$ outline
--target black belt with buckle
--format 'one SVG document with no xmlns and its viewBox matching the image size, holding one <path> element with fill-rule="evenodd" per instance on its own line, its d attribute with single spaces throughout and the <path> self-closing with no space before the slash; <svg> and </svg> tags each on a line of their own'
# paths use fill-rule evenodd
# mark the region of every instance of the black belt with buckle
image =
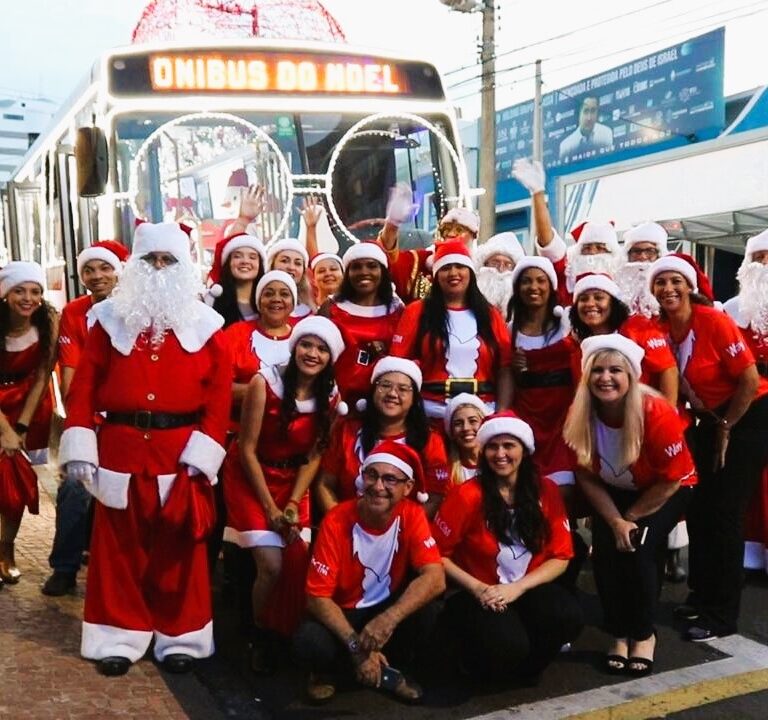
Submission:
<svg viewBox="0 0 768 720">
<path fill-rule="evenodd" d="M 280 469 L 296 469 L 307 463 L 309 459 L 307 455 L 295 455 L 281 460 L 270 460 L 260 457 L 258 458 L 260 463 L 271 468 Z"/>
<path fill-rule="evenodd" d="M 200 412 L 178 414 L 161 412 L 141 411 L 134 412 L 106 412 L 106 422 L 131 426 L 141 430 L 162 429 L 175 429 L 187 426 L 198 424 L 200 420 Z"/>
<path fill-rule="evenodd" d="M 8 385 L 15 384 L 23 380 L 27 377 L 28 373 L 0 373 L 0 385 Z"/>
<path fill-rule="evenodd" d="M 448 379 L 442 382 L 431 382 L 422 384 L 422 391 L 435 394 L 441 394 L 447 397 L 453 397 L 462 393 L 468 393 L 477 395 L 484 394 L 491 394 L 495 393 L 495 384 L 485 381 L 479 381 L 473 378 L 460 378 L 458 379 Z"/>
<path fill-rule="evenodd" d="M 534 372 L 526 371 L 515 374 L 515 382 L 516 386 L 522 389 L 545 388 L 568 386 L 573 384 L 572 374 L 570 369 L 563 369 L 547 372 Z"/>
</svg>

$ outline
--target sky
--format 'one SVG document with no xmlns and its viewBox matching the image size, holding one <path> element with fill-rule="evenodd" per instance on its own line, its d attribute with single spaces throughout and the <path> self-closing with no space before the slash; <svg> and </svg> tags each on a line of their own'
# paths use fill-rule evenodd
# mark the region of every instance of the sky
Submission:
<svg viewBox="0 0 768 720">
<path fill-rule="evenodd" d="M 533 61 L 543 59 L 544 93 L 723 25 L 726 29 L 725 92 L 731 94 L 768 83 L 768 69 L 760 58 L 768 28 L 768 0 L 625 0 L 621 2 L 597 0 L 496 0 L 497 109 L 531 98 L 534 92 Z M 146 0 L 55 0 L 0 0 L 0 45 L 3 61 L 0 65 L 0 96 L 41 96 L 57 101 L 65 100 L 85 76 L 98 54 L 112 47 L 129 44 L 132 31 L 146 5 Z M 448 93 L 467 119 L 479 115 L 477 50 L 481 29 L 480 13 L 466 14 L 451 11 L 438 0 L 322 0 L 324 6 L 337 19 L 351 44 L 388 49 L 432 61 L 444 75 Z"/>
</svg>

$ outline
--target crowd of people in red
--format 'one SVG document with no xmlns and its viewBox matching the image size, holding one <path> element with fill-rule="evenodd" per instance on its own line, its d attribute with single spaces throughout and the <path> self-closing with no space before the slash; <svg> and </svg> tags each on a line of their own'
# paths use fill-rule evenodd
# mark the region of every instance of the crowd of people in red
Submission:
<svg viewBox="0 0 768 720">
<path fill-rule="evenodd" d="M 677 541 L 684 518 L 690 535 L 689 600 L 675 612 L 687 622 L 686 639 L 700 641 L 736 632 L 742 581 L 745 513 L 756 492 L 765 508 L 768 401 L 768 231 L 749 239 L 739 277 L 741 292 L 722 309 L 716 307 L 706 278 L 690 257 L 668 253 L 666 231 L 651 221 L 618 236 L 610 223 L 587 222 L 573 231 L 569 247 L 553 228 L 546 205 L 542 166 L 520 159 L 514 175 L 532 193 L 537 255 L 526 255 L 513 233 L 502 233 L 480 243 L 479 217 L 469 208 L 453 208 L 441 219 L 433 249 L 408 251 L 398 248 L 398 230 L 413 210 L 408 188 L 394 187 L 379 240 L 354 244 L 341 256 L 317 252 L 313 231 L 323 207 L 312 200 L 303 209 L 308 244 L 285 238 L 265 247 L 258 236 L 238 231 L 218 244 L 207 289 L 199 280 L 186 233 L 175 223 L 138 224 L 130 255 L 118 242 L 102 241 L 81 252 L 77 270 L 89 294 L 66 305 L 60 319 L 43 298 L 44 274 L 36 263 L 13 261 L 0 271 L 0 448 L 0 577 L 7 585 L 20 581 L 13 547 L 24 507 L 35 508 L 34 488 L 18 491 L 26 453 L 46 448 L 53 408 L 48 379 L 57 359 L 67 414 L 58 454 L 62 478 L 47 595 L 72 591 L 84 549 L 91 547 L 80 652 L 107 675 L 122 675 L 149 650 L 167 672 L 185 672 L 214 651 L 210 578 L 223 541 L 251 554 L 256 573 L 251 590 L 251 665 L 257 673 L 274 670 L 276 637 L 287 643 L 308 675 L 307 696 L 316 703 L 332 699 L 339 673 L 350 672 L 363 684 L 387 689 L 403 702 L 419 702 L 423 692 L 414 677 L 433 643 L 453 643 L 459 673 L 534 683 L 584 624 L 575 586 L 590 535 L 593 569 L 608 640 L 603 669 L 639 677 L 653 671 L 660 556 Z M 757 502 L 749 523 L 748 560 L 765 565 L 766 514 Z M 591 535 L 577 530 L 588 516 Z"/>
</svg>

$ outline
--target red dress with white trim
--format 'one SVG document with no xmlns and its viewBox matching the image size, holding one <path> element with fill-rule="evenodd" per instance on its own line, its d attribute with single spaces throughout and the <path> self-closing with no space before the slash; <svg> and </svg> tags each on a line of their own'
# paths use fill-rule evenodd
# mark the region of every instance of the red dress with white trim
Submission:
<svg viewBox="0 0 768 720">
<path fill-rule="evenodd" d="M 364 608 L 377 605 L 399 591 L 408 581 L 409 572 L 429 564 L 440 564 L 441 560 L 424 511 L 417 503 L 400 501 L 395 508 L 389 525 L 384 531 L 368 527 L 361 520 L 358 510 L 358 499 L 342 502 L 333 508 L 322 521 L 312 555 L 306 583 L 306 595 L 330 598 L 342 608 Z"/>
<path fill-rule="evenodd" d="M 366 456 L 360 443 L 361 420 L 354 418 L 338 419 L 333 429 L 331 441 L 323 456 L 321 466 L 322 470 L 334 476 L 337 482 L 336 495 L 339 502 L 356 497 L 358 493 L 356 487 L 360 467 Z M 425 492 L 432 494 L 443 495 L 448 491 L 448 462 L 442 434 L 433 428 L 429 428 L 428 439 L 424 448 L 420 451 L 425 479 Z M 405 434 L 379 438 L 379 440 L 389 439 L 405 443 Z"/>
<path fill-rule="evenodd" d="M 379 356 L 386 356 L 402 312 L 403 307 L 399 300 L 395 300 L 391 306 L 384 305 L 364 306 L 348 301 L 333 301 L 329 302 L 329 319 L 335 323 L 341 333 L 345 346 L 334 367 L 341 398 L 351 405 L 366 394 L 370 388 L 370 380 L 374 365 Z M 372 351 L 371 346 L 374 342 L 384 343 L 385 348 L 378 355 Z"/>
</svg>

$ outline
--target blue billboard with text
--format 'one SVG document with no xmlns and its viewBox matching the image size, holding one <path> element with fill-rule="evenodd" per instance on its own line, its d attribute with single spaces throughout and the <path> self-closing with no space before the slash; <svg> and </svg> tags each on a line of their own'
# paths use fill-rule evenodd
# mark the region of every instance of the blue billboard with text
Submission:
<svg viewBox="0 0 768 720">
<path fill-rule="evenodd" d="M 615 161 L 637 154 L 642 147 L 673 140 L 690 142 L 716 136 L 724 126 L 725 110 L 723 83 L 724 28 L 719 29 L 646 56 L 547 94 L 542 98 L 543 162 L 548 169 L 569 167 L 575 164 L 593 165 Z M 529 101 L 499 111 L 496 115 L 496 159 L 497 181 L 509 179 L 514 158 L 532 156 L 533 118 L 533 102 Z"/>
</svg>

